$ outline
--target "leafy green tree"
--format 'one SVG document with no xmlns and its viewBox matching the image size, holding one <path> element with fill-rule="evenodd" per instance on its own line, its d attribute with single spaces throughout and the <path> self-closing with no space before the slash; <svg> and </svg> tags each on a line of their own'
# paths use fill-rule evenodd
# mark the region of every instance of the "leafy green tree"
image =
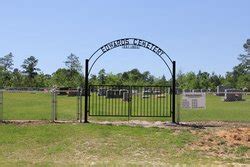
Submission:
<svg viewBox="0 0 250 167">
<path fill-rule="evenodd" d="M 206 72 L 203 72 L 199 71 L 196 77 L 196 78 L 198 82 L 198 86 L 194 89 L 208 89 L 210 86 L 209 77 L 210 79 L 210 74 Z"/>
<path fill-rule="evenodd" d="M 68 83 L 67 76 L 68 70 L 64 68 L 59 68 L 57 71 L 52 74 L 51 82 L 52 86 L 61 87 L 67 87 L 71 84 Z"/>
<path fill-rule="evenodd" d="M 101 69 L 98 73 L 98 78 L 97 76 L 99 84 L 105 84 L 106 82 L 106 76 L 107 78 L 106 74 L 105 69 Z"/>
<path fill-rule="evenodd" d="M 156 83 L 156 85 L 163 86 L 169 85 L 168 81 L 167 81 L 165 76 L 163 75 L 161 78 L 155 81 Z"/>
<path fill-rule="evenodd" d="M 36 67 L 38 63 L 38 59 L 37 59 L 33 56 L 32 56 L 28 57 L 28 58 L 24 60 L 23 64 L 20 66 L 24 69 L 23 73 L 27 75 L 26 82 L 27 86 L 35 86 L 35 82 L 34 79 L 37 74 L 38 76 L 38 71 L 40 71 L 40 69 Z"/>
<path fill-rule="evenodd" d="M 3 69 L 5 71 L 12 70 L 13 68 L 13 64 L 14 66 L 13 61 L 13 57 L 14 57 L 12 53 L 10 51 L 10 53 L 1 58 L 0 59 L 0 65 Z"/>
<path fill-rule="evenodd" d="M 67 58 L 68 59 L 64 62 L 66 66 L 66 68 L 67 66 L 69 70 L 74 73 L 74 71 L 76 71 L 80 73 L 81 73 L 82 69 L 81 63 L 80 63 L 79 59 L 80 58 L 75 55 L 71 53 Z"/>
<path fill-rule="evenodd" d="M 0 86 L 1 88 L 6 87 L 10 87 L 11 85 L 11 71 L 13 68 L 13 56 L 11 52 L 9 54 L 5 55 L 6 56 L 0 58 Z"/>
<path fill-rule="evenodd" d="M 250 90 L 250 75 L 249 74 L 247 75 L 243 75 L 239 76 L 237 82 L 236 87 L 240 89 L 245 89 Z"/>
<path fill-rule="evenodd" d="M 181 89 L 185 89 L 185 85 L 184 87 L 185 81 L 185 75 L 180 69 L 180 72 L 179 70 L 177 74 L 176 81 L 177 87 Z"/>
<path fill-rule="evenodd" d="M 50 75 L 41 73 L 35 77 L 35 86 L 38 87 L 42 88 L 46 87 L 50 87 L 51 85 L 50 81 L 51 77 Z"/>
<path fill-rule="evenodd" d="M 126 84 L 130 84 L 128 83 L 129 81 L 129 76 L 128 72 L 123 72 L 120 77 L 121 82 L 125 85 Z"/>
<path fill-rule="evenodd" d="M 38 59 L 37 59 L 33 56 L 28 57 L 30 58 L 25 59 L 22 65 L 20 66 L 25 70 L 23 71 L 26 75 L 27 74 L 28 77 L 32 79 L 38 74 L 38 70 L 39 72 L 40 70 L 41 69 L 37 68 L 36 67 L 38 63 Z"/>
<path fill-rule="evenodd" d="M 129 74 L 131 81 L 135 83 L 141 80 L 143 77 L 139 70 L 137 69 L 131 69 L 133 70 L 129 71 Z"/>
<path fill-rule="evenodd" d="M 97 86 L 98 82 L 97 76 L 92 74 L 89 79 L 89 81 L 90 83 L 95 85 L 96 84 Z"/>
<path fill-rule="evenodd" d="M 222 80 L 223 78 L 222 77 L 217 75 L 213 72 L 211 73 L 213 74 L 211 74 L 209 79 L 210 87 L 211 90 L 214 91 L 216 90 L 216 87 L 222 84 Z"/>
<path fill-rule="evenodd" d="M 197 82 L 196 74 L 193 72 L 190 72 L 186 73 L 183 77 L 183 84 L 182 88 L 185 89 L 197 89 L 199 84 L 198 80 Z"/>
<path fill-rule="evenodd" d="M 51 81 L 51 86 L 62 87 L 70 87 L 75 88 L 81 86 L 83 86 L 83 78 L 81 74 L 75 70 L 71 71 L 69 69 L 61 68 L 56 71 L 56 72 L 52 74 Z"/>
<path fill-rule="evenodd" d="M 0 68 L 0 88 L 6 87 L 10 87 L 11 85 L 11 72 L 9 71 L 7 71 L 2 68 Z"/>
<path fill-rule="evenodd" d="M 25 87 L 24 78 L 24 77 L 19 70 L 20 69 L 15 68 L 13 71 L 11 79 L 11 84 L 12 82 L 11 86 L 14 87 Z"/>
<path fill-rule="evenodd" d="M 106 84 L 121 85 L 122 85 L 122 83 L 120 79 L 119 75 L 115 75 L 111 73 L 109 74 L 107 74 L 106 79 Z"/>
</svg>

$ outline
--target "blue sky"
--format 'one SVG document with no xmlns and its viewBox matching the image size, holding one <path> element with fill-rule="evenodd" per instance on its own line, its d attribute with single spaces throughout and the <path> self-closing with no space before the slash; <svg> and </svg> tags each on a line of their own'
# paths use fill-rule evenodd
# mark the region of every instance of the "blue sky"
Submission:
<svg viewBox="0 0 250 167">
<path fill-rule="evenodd" d="M 69 54 L 73 53 L 80 57 L 82 63 L 96 50 L 104 44 L 116 39 L 128 37 L 135 37 L 144 39 L 150 41 L 159 46 L 173 59 L 177 61 L 177 69 L 184 72 L 201 70 L 224 75 L 226 71 L 231 70 L 233 66 L 239 63 L 237 59 L 238 54 L 244 53 L 242 45 L 250 35 L 250 15 L 249 10 L 250 4 L 250 0 L 188 0 L 177 0 L 179 1 L 159 0 L 150 1 L 144 0 L 128 0 L 124 1 L 114 0 L 107 0 L 103 1 L 99 0 L 42 0 L 38 1 L 30 0 L 0 0 L 0 55 L 1 57 L 12 51 L 15 57 L 15 67 L 19 68 L 24 59 L 32 55 L 39 59 L 39 67 L 46 73 L 53 73 L 57 68 L 64 67 L 64 61 Z M 111 72 L 115 73 L 137 68 L 143 71 L 147 70 L 157 76 L 164 75 L 169 76 L 169 73 L 158 57 L 151 52 L 142 48 L 137 50 L 117 48 L 105 54 L 96 64 L 92 72 L 95 73 L 104 67 L 107 72 Z"/>
</svg>

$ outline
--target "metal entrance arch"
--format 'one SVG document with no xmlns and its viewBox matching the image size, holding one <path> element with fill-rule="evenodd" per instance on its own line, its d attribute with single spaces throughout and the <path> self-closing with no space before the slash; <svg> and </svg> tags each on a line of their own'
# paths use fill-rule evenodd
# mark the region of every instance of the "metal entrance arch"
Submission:
<svg viewBox="0 0 250 167">
<path fill-rule="evenodd" d="M 136 38 L 123 38 L 121 39 L 115 40 L 108 43 L 102 46 L 91 55 L 90 58 L 85 60 L 85 108 L 84 119 L 84 123 L 88 123 L 88 119 L 89 107 L 90 103 L 89 102 L 90 91 L 89 82 L 89 75 L 92 69 L 95 64 L 99 59 L 101 57 L 107 52 L 110 50 L 120 47 L 127 49 L 131 49 L 143 47 L 155 53 L 164 63 L 168 69 L 172 77 L 172 81 L 171 92 L 172 96 L 171 105 L 171 110 L 172 122 L 175 123 L 175 104 L 176 84 L 176 62 L 171 59 L 166 53 L 166 52 L 156 45 L 148 41 L 142 39 Z M 165 58 L 171 63 L 172 67 L 172 70 L 170 67 L 167 62 Z M 95 59 L 93 58 L 96 57 Z M 93 60 L 92 62 L 90 61 Z"/>
</svg>

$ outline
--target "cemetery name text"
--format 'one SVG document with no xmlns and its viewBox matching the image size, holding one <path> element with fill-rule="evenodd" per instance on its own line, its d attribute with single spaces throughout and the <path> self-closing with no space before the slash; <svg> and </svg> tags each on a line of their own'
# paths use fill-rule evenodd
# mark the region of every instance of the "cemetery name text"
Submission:
<svg viewBox="0 0 250 167">
<path fill-rule="evenodd" d="M 126 39 L 122 39 L 114 41 L 113 41 L 101 47 L 101 51 L 104 53 L 108 51 L 117 47 L 123 46 L 121 47 L 125 48 L 129 48 L 129 46 L 133 46 L 130 48 L 134 48 L 138 49 L 139 47 L 143 47 L 148 49 L 154 52 L 158 55 L 161 56 L 165 52 L 162 50 L 157 46 L 149 42 L 144 40 L 138 39 L 124 38 Z"/>
</svg>

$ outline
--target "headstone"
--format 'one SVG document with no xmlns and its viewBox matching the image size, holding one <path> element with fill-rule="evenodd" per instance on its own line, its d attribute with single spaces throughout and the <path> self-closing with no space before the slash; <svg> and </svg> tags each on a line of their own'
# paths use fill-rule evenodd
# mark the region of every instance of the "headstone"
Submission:
<svg viewBox="0 0 250 167">
<path fill-rule="evenodd" d="M 119 94 L 119 90 L 107 90 L 106 93 L 106 98 L 122 98 L 122 95 Z"/>
<path fill-rule="evenodd" d="M 107 89 L 103 88 L 99 88 L 98 91 L 98 96 L 106 96 L 106 93 Z"/>
<path fill-rule="evenodd" d="M 142 98 L 149 98 L 152 93 L 152 89 L 150 88 L 144 88 L 142 92 Z"/>
<path fill-rule="evenodd" d="M 206 108 L 206 94 L 204 93 L 199 92 L 201 93 L 199 93 L 192 92 L 188 93 L 183 93 L 182 100 L 182 108 L 189 109 L 199 109 Z"/>
<path fill-rule="evenodd" d="M 157 98 L 165 98 L 166 97 L 165 94 L 159 94 L 158 93 Z"/>
<path fill-rule="evenodd" d="M 78 90 L 76 89 L 69 89 L 67 92 L 68 96 L 77 96 L 78 94 Z"/>
<path fill-rule="evenodd" d="M 233 89 L 226 89 L 225 92 L 224 101 L 228 101 L 228 102 L 232 101 L 230 102 L 235 101 L 240 101 L 244 99 L 242 98 L 243 92 L 241 90 Z"/>
<path fill-rule="evenodd" d="M 68 87 L 62 87 L 57 90 L 59 96 L 60 95 L 67 95 L 68 91 L 70 88 Z"/>
<path fill-rule="evenodd" d="M 185 89 L 184 88 L 183 93 L 189 93 L 193 91 L 189 89 Z"/>
<path fill-rule="evenodd" d="M 142 93 L 142 98 L 149 98 L 152 93 L 151 90 L 144 90 Z"/>
<path fill-rule="evenodd" d="M 132 93 L 133 94 L 138 94 L 139 91 L 138 90 L 134 90 L 133 88 Z"/>
<path fill-rule="evenodd" d="M 201 89 L 193 89 L 192 92 L 194 92 L 198 93 L 202 92 Z"/>
<path fill-rule="evenodd" d="M 124 92 L 123 95 L 122 100 L 127 102 L 131 99 L 130 98 L 129 96 L 130 96 L 129 92 Z"/>
<path fill-rule="evenodd" d="M 154 95 L 158 95 L 161 94 L 161 90 L 154 90 L 153 93 Z"/>
<path fill-rule="evenodd" d="M 119 91 L 119 95 L 122 99 L 123 98 L 123 94 L 129 92 L 128 90 L 124 89 L 120 89 Z"/>
<path fill-rule="evenodd" d="M 199 90 L 203 93 L 209 92 L 209 90 L 205 89 L 204 89 Z"/>
<path fill-rule="evenodd" d="M 219 86 L 217 86 L 216 96 L 224 96 L 225 94 L 225 90 L 230 88 L 222 85 Z"/>
<path fill-rule="evenodd" d="M 178 88 L 176 88 L 176 94 L 180 94 L 184 91 L 182 89 Z M 167 93 L 168 93 L 168 92 L 167 91 Z"/>
<path fill-rule="evenodd" d="M 82 89 L 81 92 L 81 96 L 85 96 L 85 89 Z M 95 91 L 89 90 L 88 91 L 88 96 L 90 96 L 90 93 Z"/>
</svg>

